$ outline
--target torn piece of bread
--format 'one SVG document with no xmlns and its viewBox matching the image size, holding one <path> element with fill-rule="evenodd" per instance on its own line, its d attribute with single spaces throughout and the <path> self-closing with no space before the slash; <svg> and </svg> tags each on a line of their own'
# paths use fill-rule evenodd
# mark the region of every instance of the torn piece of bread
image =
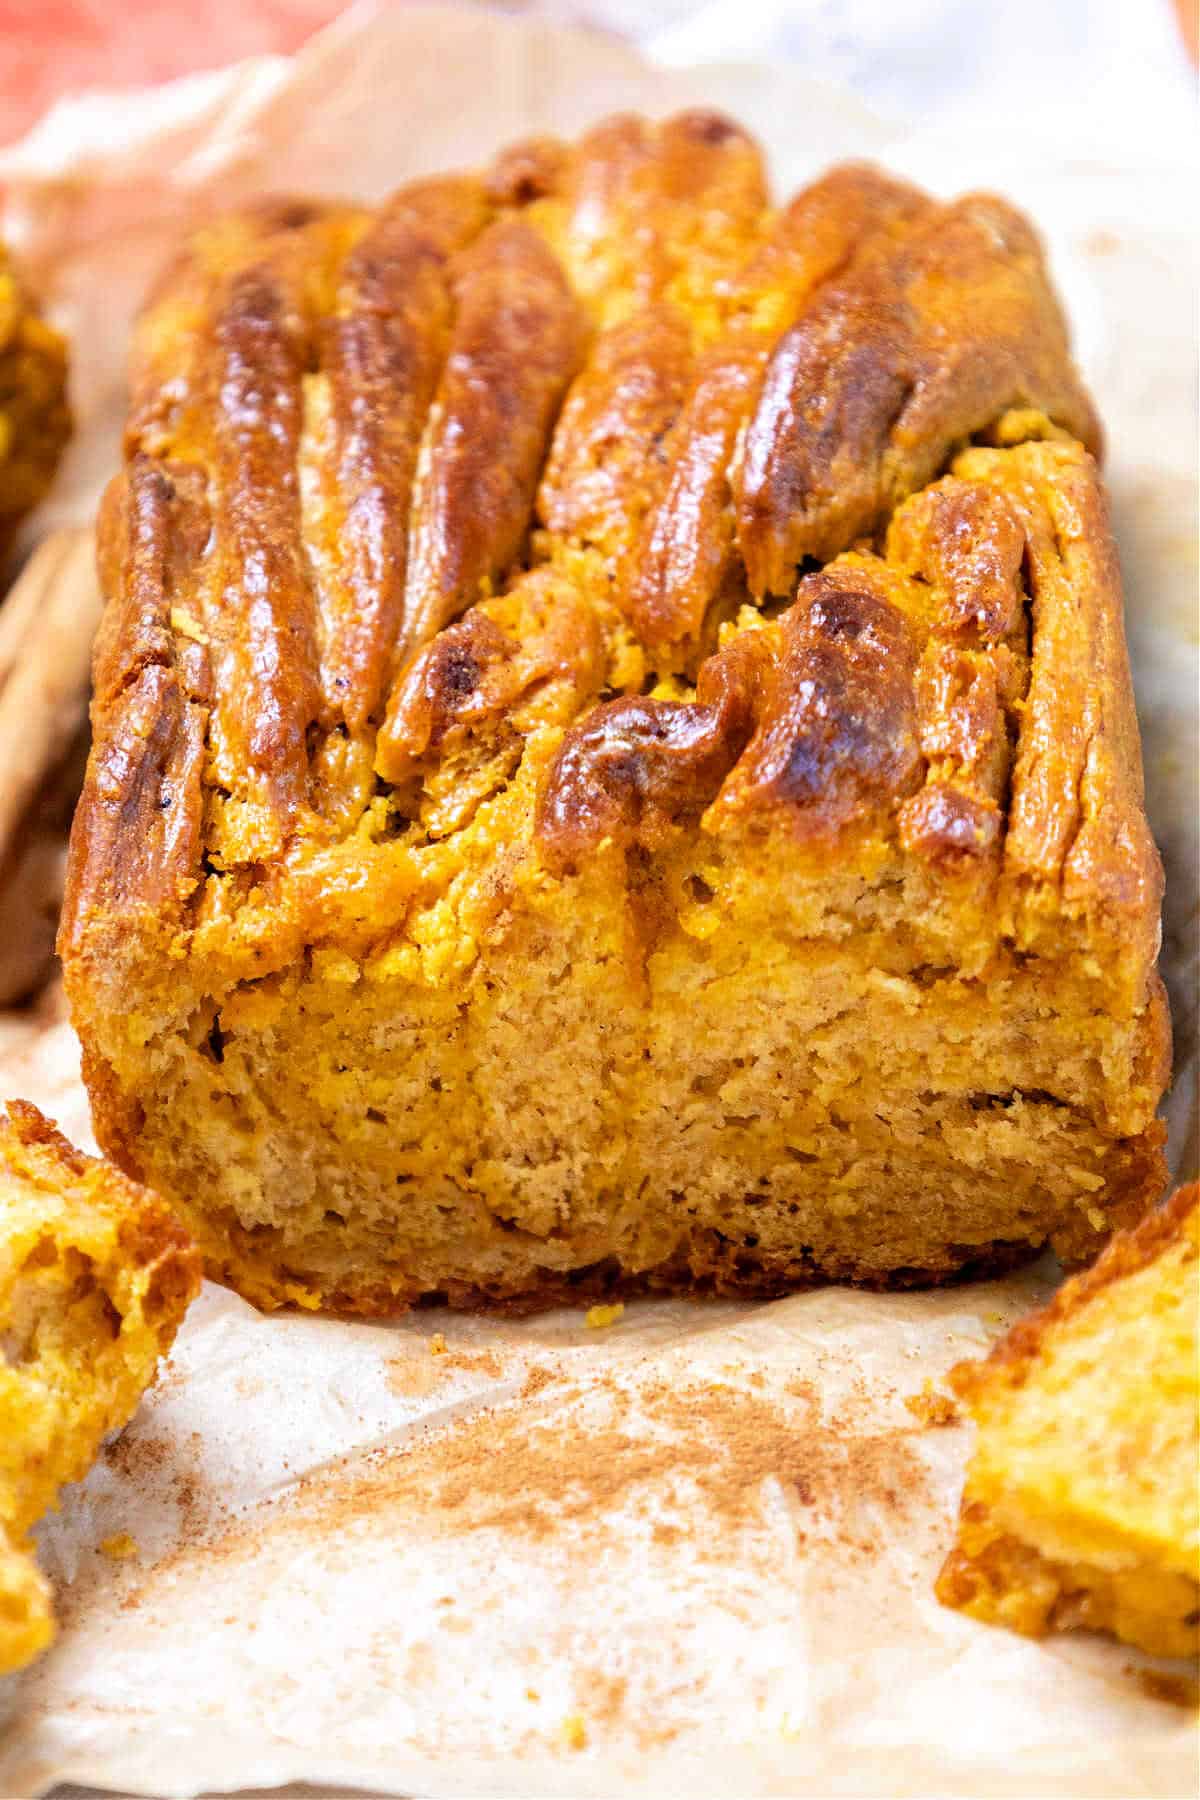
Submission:
<svg viewBox="0 0 1200 1800">
<path fill-rule="evenodd" d="M 1065 1283 L 1046 1309 L 1012 1328 L 983 1362 L 958 1365 L 951 1379 L 977 1421 L 978 1439 L 966 1480 L 957 1540 L 938 1581 L 938 1597 L 980 1619 L 1032 1635 L 1077 1628 L 1109 1632 L 1150 1652 L 1182 1657 L 1200 1652 L 1200 1187 L 1192 1183 L 1132 1231 L 1115 1237 L 1093 1268 Z"/>
<path fill-rule="evenodd" d="M 30 1103 L 14 1100 L 0 1116 L 0 1674 L 21 1667 L 49 1644 L 55 1630 L 49 1589 L 34 1560 L 29 1533 L 63 1486 L 84 1476 L 107 1433 L 128 1422 L 200 1284 L 199 1256 L 164 1203 L 101 1161 L 76 1151 Z"/>
<path fill-rule="evenodd" d="M 0 243 L 0 565 L 6 559 L 22 519 L 47 493 L 71 431 L 71 416 L 66 396 L 67 350 L 64 338 L 44 319 L 4 245 Z"/>
<path fill-rule="evenodd" d="M 1083 1259 L 1158 1196 L 1169 1029 L 1156 964 L 1161 873 L 1146 821 L 1116 558 L 1093 456 L 1099 434 L 1034 232 L 1007 204 L 983 195 L 945 206 L 872 168 L 837 168 L 776 210 L 754 144 L 729 121 L 693 112 L 659 125 L 609 120 L 578 143 L 520 145 L 483 173 L 415 183 L 374 213 L 299 202 L 267 203 L 202 231 L 152 299 L 137 331 L 126 467 L 109 488 L 99 531 L 107 608 L 95 664 L 94 753 L 75 827 L 61 950 L 100 1136 L 112 1156 L 183 1206 L 215 1273 L 257 1301 L 385 1312 L 437 1293 L 461 1304 L 531 1304 L 640 1285 L 774 1294 L 815 1278 L 914 1284 L 1007 1264 L 1047 1244 Z"/>
</svg>

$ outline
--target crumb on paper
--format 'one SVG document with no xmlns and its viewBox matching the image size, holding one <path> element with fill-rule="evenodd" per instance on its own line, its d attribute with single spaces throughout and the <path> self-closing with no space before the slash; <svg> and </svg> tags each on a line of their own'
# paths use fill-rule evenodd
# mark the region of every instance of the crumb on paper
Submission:
<svg viewBox="0 0 1200 1800">
<path fill-rule="evenodd" d="M 114 1560 L 124 1560 L 137 1554 L 138 1545 L 136 1540 L 127 1530 L 110 1535 L 100 1542 L 99 1549 L 103 1555 Z"/>
<path fill-rule="evenodd" d="M 961 1421 L 961 1414 L 954 1398 L 937 1387 L 932 1379 L 927 1379 L 922 1389 L 917 1393 L 904 1396 L 904 1405 L 925 1427 L 934 1428 L 955 1425 Z"/>
<path fill-rule="evenodd" d="M 534 1704 L 538 1703 L 540 1699 L 540 1695 L 538 1690 L 531 1686 L 527 1686 L 525 1692 L 527 1700 Z"/>
<path fill-rule="evenodd" d="M 587 1312 L 584 1321 L 586 1328 L 594 1330 L 603 1329 L 613 1326 L 621 1319 L 625 1310 L 624 1303 L 618 1302 L 610 1304 L 600 1304 L 592 1306 Z"/>
<path fill-rule="evenodd" d="M 1125 1673 L 1133 1677 L 1139 1687 L 1150 1698 L 1188 1710 L 1200 1710 L 1200 1686 L 1194 1678 L 1186 1675 L 1158 1671 L 1126 1664 Z"/>
<path fill-rule="evenodd" d="M 448 1346 L 447 1341 L 443 1333 L 439 1331 L 434 1333 L 429 1342 L 429 1353 L 433 1356 L 442 1356 L 448 1354 Z"/>
<path fill-rule="evenodd" d="M 561 1728 L 562 1736 L 565 1746 L 572 1751 L 581 1751 L 587 1747 L 588 1739 L 585 1723 L 580 1714 L 571 1714 L 564 1719 Z"/>
</svg>

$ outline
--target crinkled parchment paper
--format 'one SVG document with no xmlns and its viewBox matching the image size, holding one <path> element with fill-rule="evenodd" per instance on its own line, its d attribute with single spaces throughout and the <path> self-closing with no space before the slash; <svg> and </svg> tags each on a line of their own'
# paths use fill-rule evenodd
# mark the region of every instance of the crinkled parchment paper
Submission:
<svg viewBox="0 0 1200 1800">
<path fill-rule="evenodd" d="M 1095 1638 L 1027 1642 L 939 1609 L 930 1585 L 950 1537 L 968 1432 L 925 1424 L 903 1402 L 1046 1292 L 1044 1271 L 994 1284 L 905 1297 L 817 1291 L 765 1306 L 639 1302 L 606 1331 L 564 1312 L 517 1324 L 423 1312 L 389 1327 L 255 1313 L 227 1293 L 205 1290 L 155 1391 L 42 1533 L 44 1560 L 59 1590 L 63 1633 L 51 1655 L 1 1692 L 0 1792 L 27 1795 L 64 1781 L 163 1795 L 304 1781 L 423 1795 L 776 1794 L 1175 1795 L 1195 1792 L 1196 1724 L 1141 1658 Z M 116 453 L 124 331 L 138 292 L 195 214 L 266 186 L 380 194 L 409 174 L 471 159 L 527 129 L 576 130 L 604 110 L 710 101 L 737 112 L 766 140 L 782 188 L 846 153 L 875 155 L 946 193 L 984 182 L 1008 191 L 1042 223 L 1110 433 L 1108 472 L 1125 569 L 1153 819 L 1170 870 L 1165 951 L 1183 1057 L 1171 1106 L 1174 1165 L 1194 1160 L 1196 797 L 1195 264 L 1186 202 L 1195 178 L 1151 132 L 1108 146 L 1062 145 L 1044 115 L 946 138 L 898 131 L 792 71 L 749 67 L 658 73 L 611 43 L 479 14 L 404 10 L 342 24 L 293 63 L 260 63 L 120 105 L 98 102 L 62 111 L 0 164 L 8 221 L 76 334 L 80 442 L 45 526 L 83 517 Z M 0 1020 L 0 1085 L 38 1100 L 81 1140 L 89 1131 L 73 1039 L 53 995 L 35 1018 Z M 99 1547 L 124 1532 L 134 1541 L 119 1559 Z"/>
</svg>

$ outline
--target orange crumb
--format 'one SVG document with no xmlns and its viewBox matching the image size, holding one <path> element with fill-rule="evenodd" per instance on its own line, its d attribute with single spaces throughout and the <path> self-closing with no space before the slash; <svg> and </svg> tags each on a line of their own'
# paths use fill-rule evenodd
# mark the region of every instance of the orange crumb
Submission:
<svg viewBox="0 0 1200 1800">
<path fill-rule="evenodd" d="M 904 1405 L 924 1425 L 931 1428 L 954 1425 L 960 1422 L 961 1415 L 953 1397 L 938 1389 L 930 1378 L 919 1393 L 905 1396 Z"/>
<path fill-rule="evenodd" d="M 585 1326 L 589 1329 L 604 1329 L 616 1324 L 624 1314 L 625 1308 L 623 1303 L 617 1302 L 612 1304 L 600 1304 L 592 1306 L 585 1315 Z"/>
<path fill-rule="evenodd" d="M 138 1544 L 132 1535 L 123 1531 L 109 1536 L 100 1543 L 99 1547 L 102 1554 L 114 1560 L 126 1559 L 137 1554 Z"/>
<path fill-rule="evenodd" d="M 581 1751 L 587 1747 L 588 1739 L 585 1723 L 580 1715 L 574 1714 L 564 1718 L 561 1729 L 563 1740 L 567 1748 L 573 1751 Z"/>
</svg>

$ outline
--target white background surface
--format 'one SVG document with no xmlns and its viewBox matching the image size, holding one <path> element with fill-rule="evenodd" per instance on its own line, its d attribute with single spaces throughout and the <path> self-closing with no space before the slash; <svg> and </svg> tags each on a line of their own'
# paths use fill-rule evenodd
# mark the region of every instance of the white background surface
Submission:
<svg viewBox="0 0 1200 1800">
<path fill-rule="evenodd" d="M 548 4 L 535 9 L 545 16 L 597 23 L 633 39 L 653 59 L 676 66 L 754 58 L 788 62 L 806 77 L 836 82 L 895 120 L 952 122 L 963 130 L 994 122 L 1022 136 L 1032 131 L 1092 150 L 1100 143 L 1111 150 L 1146 134 L 1151 154 L 1161 154 L 1165 134 L 1185 136 L 1191 129 L 1194 82 L 1168 0 L 904 0 L 711 0 L 706 4 L 598 0 L 592 5 Z"/>
</svg>

